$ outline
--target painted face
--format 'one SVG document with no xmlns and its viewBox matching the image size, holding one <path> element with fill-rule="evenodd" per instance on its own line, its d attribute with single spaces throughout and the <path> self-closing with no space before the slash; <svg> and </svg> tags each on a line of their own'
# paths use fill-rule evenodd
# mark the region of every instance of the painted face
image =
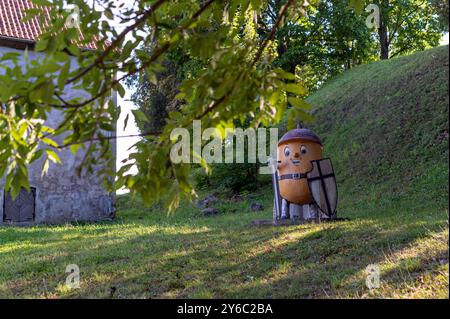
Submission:
<svg viewBox="0 0 450 319">
<path fill-rule="evenodd" d="M 300 140 L 296 140 L 288 143 L 283 144 L 279 146 L 279 150 L 280 170 L 288 172 L 288 171 L 305 173 L 311 170 L 312 166 L 311 161 L 322 158 L 322 148 L 319 144 Z"/>
</svg>

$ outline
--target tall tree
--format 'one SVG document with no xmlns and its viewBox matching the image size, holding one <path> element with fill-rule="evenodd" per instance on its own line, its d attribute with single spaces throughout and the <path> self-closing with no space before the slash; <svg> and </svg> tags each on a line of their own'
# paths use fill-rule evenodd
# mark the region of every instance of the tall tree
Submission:
<svg viewBox="0 0 450 319">
<path fill-rule="evenodd" d="M 129 87 L 133 88 L 133 92 L 131 98 L 132 101 L 145 116 L 144 117 L 135 115 L 135 120 L 138 127 L 142 133 L 149 132 L 154 132 L 161 131 L 166 122 L 169 112 L 178 110 L 181 101 L 175 97 L 179 92 L 178 87 L 181 83 L 178 73 L 178 67 L 172 60 L 165 60 L 162 64 L 163 70 L 155 74 L 154 79 L 150 79 L 145 74 L 141 77 L 135 76 L 128 79 L 127 83 Z"/>
<path fill-rule="evenodd" d="M 303 81 L 309 89 L 316 89 L 328 79 L 344 70 L 356 65 L 373 60 L 376 56 L 376 46 L 372 40 L 371 31 L 365 26 L 365 17 L 355 14 L 354 10 L 349 10 L 347 3 L 339 0 L 332 1 L 321 1 L 317 8 L 309 10 L 306 14 L 295 23 L 288 24 L 281 28 L 277 36 L 279 43 L 279 55 L 275 62 L 277 66 L 283 67 L 286 71 L 299 73 Z"/>
<path fill-rule="evenodd" d="M 431 3 L 435 10 L 439 16 L 441 24 L 443 29 L 448 32 L 449 30 L 449 0 L 432 0 Z"/>
<path fill-rule="evenodd" d="M 379 40 L 380 54 L 380 59 L 387 59 L 398 55 L 420 50 L 438 45 L 444 31 L 434 7 L 431 4 L 431 0 L 378 0 L 373 3 L 378 5 L 380 9 L 380 23 L 377 31 Z"/>
</svg>

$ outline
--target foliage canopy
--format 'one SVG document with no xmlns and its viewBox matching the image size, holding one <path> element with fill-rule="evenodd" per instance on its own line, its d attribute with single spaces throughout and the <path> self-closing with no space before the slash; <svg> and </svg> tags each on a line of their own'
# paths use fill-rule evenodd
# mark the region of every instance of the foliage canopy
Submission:
<svg viewBox="0 0 450 319">
<path fill-rule="evenodd" d="M 114 137 L 115 127 L 120 111 L 110 97 L 113 90 L 123 97 L 125 93 L 123 83 L 132 76 L 145 77 L 151 82 L 157 82 L 157 74 L 163 71 L 165 58 L 173 51 L 180 48 L 201 65 L 195 78 L 185 78 L 179 87 L 178 97 L 182 102 L 176 109 L 169 111 L 164 125 L 143 130 L 142 139 L 117 173 L 115 188 L 127 187 L 134 196 L 139 193 L 147 204 L 165 197 L 169 211 L 177 207 L 181 196 L 191 197 L 195 193 L 189 178 L 190 165 L 171 163 L 169 155 L 172 144 L 170 133 L 174 127 L 190 127 L 193 120 L 202 120 L 202 127 L 215 127 L 222 131 L 226 127 L 233 127 L 235 121 L 242 122 L 250 118 L 250 126 L 270 125 L 279 121 L 286 110 L 291 118 L 307 117 L 306 103 L 297 103 L 288 108 L 288 97 L 296 96 L 305 90 L 294 74 L 272 64 L 276 58 L 277 30 L 284 26 L 297 23 L 307 10 L 317 8 L 317 1 L 306 2 L 290 0 L 280 1 L 273 19 L 267 21 L 267 31 L 262 34 L 252 31 L 270 4 L 268 0 L 146 0 L 136 1 L 131 8 L 120 2 L 109 0 L 97 0 L 87 3 L 82 0 L 69 1 L 79 8 L 79 28 L 69 28 L 66 23 L 73 12 L 66 10 L 66 1 L 33 0 L 39 6 L 29 12 L 29 17 L 38 16 L 46 28 L 34 47 L 34 51 L 46 53 L 40 58 L 30 61 L 26 50 L 24 55 L 25 67 L 20 66 L 20 53 L 12 52 L 0 57 L 2 72 L 0 76 L 0 177 L 5 177 L 5 189 L 15 197 L 22 187 L 29 188 L 28 168 L 31 163 L 43 158 L 43 174 L 52 165 L 61 163 L 57 153 L 62 149 L 70 148 L 72 152 L 83 151 L 84 157 L 78 173 L 92 172 L 100 161 L 109 162 L 97 173 L 106 178 L 115 175 L 109 140 Z M 55 110 L 63 113 L 63 119 L 56 128 L 45 125 L 48 114 Z M 78 89 L 86 93 L 72 99 L 67 95 L 67 89 Z M 47 7 L 50 12 L 50 21 L 44 21 L 41 7 Z M 361 11 L 363 0 L 351 0 L 349 4 Z M 98 50 L 82 49 L 93 41 Z M 135 116 L 146 122 L 144 112 L 136 112 Z M 133 175 L 130 170 L 134 164 L 139 172 Z M 206 163 L 202 161 L 202 168 L 207 169 Z M 124 25 L 122 31 L 116 25 Z"/>
</svg>

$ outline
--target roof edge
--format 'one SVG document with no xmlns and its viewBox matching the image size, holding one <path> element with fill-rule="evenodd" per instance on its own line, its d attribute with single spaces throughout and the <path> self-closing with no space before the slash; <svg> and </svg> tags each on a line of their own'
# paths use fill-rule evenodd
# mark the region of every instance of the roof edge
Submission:
<svg viewBox="0 0 450 319">
<path fill-rule="evenodd" d="M 27 48 L 30 50 L 34 50 L 35 44 L 36 44 L 36 40 L 24 39 L 20 38 L 10 37 L 0 35 L 0 47 L 7 47 L 21 50 L 25 50 Z M 99 49 L 97 49 L 82 47 L 81 50 L 86 51 L 90 51 L 94 52 L 98 50 Z"/>
<path fill-rule="evenodd" d="M 27 39 L 24 39 L 12 37 L 2 36 L 0 34 L 0 47 L 7 47 L 16 49 L 25 50 L 26 48 L 30 49 L 34 49 L 34 48 L 36 41 Z"/>
</svg>

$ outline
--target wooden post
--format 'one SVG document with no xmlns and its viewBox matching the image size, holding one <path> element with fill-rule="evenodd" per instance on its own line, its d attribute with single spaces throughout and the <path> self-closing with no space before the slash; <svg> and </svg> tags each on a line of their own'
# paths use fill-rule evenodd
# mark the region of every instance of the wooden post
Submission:
<svg viewBox="0 0 450 319">
<path fill-rule="evenodd" d="M 281 213 L 282 207 L 279 185 L 277 167 L 278 162 L 274 159 L 273 158 L 269 158 L 268 166 L 269 166 L 272 172 L 272 181 L 274 193 L 274 206 L 273 217 L 273 221 L 279 220 L 281 217 Z"/>
<path fill-rule="evenodd" d="M 280 216 L 278 216 L 277 202 L 275 197 L 274 196 L 273 212 L 273 220 L 274 222 L 280 218 Z"/>
</svg>

